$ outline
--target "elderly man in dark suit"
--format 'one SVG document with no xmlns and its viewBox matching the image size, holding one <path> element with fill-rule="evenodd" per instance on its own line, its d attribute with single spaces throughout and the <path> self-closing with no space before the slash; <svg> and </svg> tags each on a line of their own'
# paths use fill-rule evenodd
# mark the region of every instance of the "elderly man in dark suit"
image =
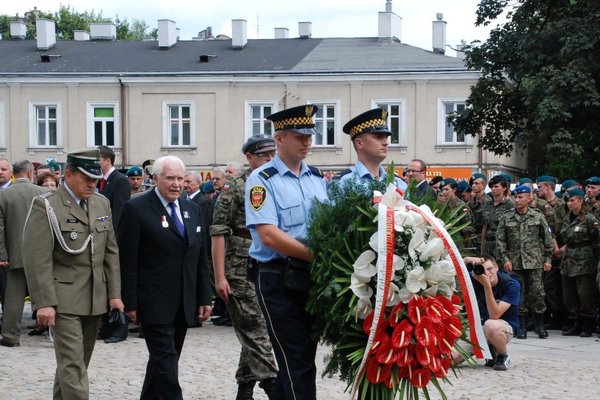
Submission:
<svg viewBox="0 0 600 400">
<path fill-rule="evenodd" d="M 48 191 L 44 188 L 33 184 L 34 166 L 29 160 L 19 160 L 13 165 L 14 183 L 5 190 L 0 191 L 0 266 L 8 269 L 7 274 L 7 287 L 3 310 L 2 338 L 0 340 L 0 345 L 8 347 L 15 347 L 20 345 L 21 322 L 25 297 L 27 293 L 27 283 L 22 259 L 23 246 L 22 235 L 25 222 L 31 203 L 34 197 Z"/>
<path fill-rule="evenodd" d="M 121 297 L 118 250 L 111 222 L 109 203 L 106 198 L 95 193 L 97 181 L 101 176 L 98 149 L 69 153 L 65 173 L 65 183 L 56 190 L 37 197 L 33 200 L 23 233 L 23 242 L 33 244 L 27 251 L 23 252 L 23 261 L 33 309 L 37 311 L 37 321 L 39 325 L 53 327 L 54 335 L 54 346 L 57 364 L 53 399 L 89 399 L 89 389 L 87 369 L 91 358 L 101 317 L 109 309 L 124 309 Z"/>
<path fill-rule="evenodd" d="M 156 188 L 125 203 L 118 232 L 123 286 L 123 297 L 127 314 L 134 321 L 141 323 L 149 355 L 145 378 L 140 399 L 162 399 L 177 400 L 183 398 L 178 379 L 178 363 L 188 326 L 194 326 L 196 316 L 201 322 L 209 318 L 211 311 L 211 290 L 203 224 L 199 207 L 190 201 L 181 198 L 185 171 L 185 165 L 178 157 L 166 156 L 156 160 L 153 171 Z"/>
<path fill-rule="evenodd" d="M 114 230 L 117 231 L 119 224 L 123 206 L 126 201 L 130 199 L 131 193 L 131 187 L 126 176 L 118 171 L 114 168 L 115 155 L 112 149 L 106 146 L 99 146 L 100 156 L 100 162 L 102 173 L 102 177 L 98 184 L 99 193 L 106 197 L 109 200 L 112 212 Z"/>
</svg>

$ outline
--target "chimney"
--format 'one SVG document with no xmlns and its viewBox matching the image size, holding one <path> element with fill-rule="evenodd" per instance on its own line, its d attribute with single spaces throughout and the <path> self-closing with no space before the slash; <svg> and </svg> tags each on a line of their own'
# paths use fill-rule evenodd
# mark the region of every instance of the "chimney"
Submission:
<svg viewBox="0 0 600 400">
<path fill-rule="evenodd" d="M 401 42 L 401 28 L 402 18 L 392 12 L 392 4 L 391 0 L 387 0 L 385 12 L 378 12 L 378 35 L 379 41 L 384 42 L 391 42 L 395 39 Z"/>
<path fill-rule="evenodd" d="M 167 49 L 171 47 L 177 43 L 177 31 L 176 24 L 174 21 L 166 19 L 158 20 L 158 44 L 159 48 L 163 49 Z"/>
<path fill-rule="evenodd" d="M 437 21 L 433 21 L 432 34 L 432 45 L 434 53 L 443 54 L 445 53 L 446 43 L 446 21 L 443 21 L 443 13 L 437 13 L 436 16 Z"/>
<path fill-rule="evenodd" d="M 41 50 L 47 50 L 53 47 L 56 43 L 55 22 L 51 20 L 42 18 L 38 18 L 36 21 L 37 48 Z"/>
<path fill-rule="evenodd" d="M 232 22 L 232 47 L 235 49 L 240 49 L 244 48 L 247 43 L 247 21 L 242 19 L 233 19 Z"/>
<path fill-rule="evenodd" d="M 25 39 L 26 35 L 26 25 L 23 19 L 18 19 L 10 22 L 10 37 L 13 39 Z"/>
<path fill-rule="evenodd" d="M 90 23 L 90 36 L 92 40 L 116 40 L 116 26 L 111 23 Z"/>
<path fill-rule="evenodd" d="M 287 39 L 289 36 L 289 30 L 286 28 L 280 27 L 274 29 L 274 38 L 277 39 Z"/>
<path fill-rule="evenodd" d="M 86 31 L 80 30 L 75 30 L 74 33 L 74 40 L 77 41 L 89 41 L 90 39 L 90 33 Z"/>
<path fill-rule="evenodd" d="M 469 49 L 470 46 L 466 44 L 466 40 L 462 39 L 460 44 L 456 45 L 456 57 L 463 60 L 466 58 L 466 52 L 470 50 Z"/>
<path fill-rule="evenodd" d="M 300 38 L 305 39 L 310 38 L 312 35 L 312 26 L 311 22 L 299 22 L 298 24 L 299 36 Z"/>
</svg>

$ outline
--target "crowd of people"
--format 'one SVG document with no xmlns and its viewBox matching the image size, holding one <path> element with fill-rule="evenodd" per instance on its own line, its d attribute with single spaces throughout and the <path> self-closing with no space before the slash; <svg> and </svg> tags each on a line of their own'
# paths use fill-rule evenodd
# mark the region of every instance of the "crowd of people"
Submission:
<svg viewBox="0 0 600 400">
<path fill-rule="evenodd" d="M 119 172 L 115 167 L 115 153 L 107 146 L 67 154 L 66 164 L 37 165 L 27 160 L 12 162 L 0 157 L 0 268 L 3 310 L 0 346 L 19 347 L 24 300 L 29 294 L 36 321 L 32 333 L 52 329 L 57 365 L 53 398 L 86 399 L 89 395 L 87 368 L 107 311 L 123 313 L 138 328 L 146 343 L 149 356 L 141 399 L 182 399 L 178 378 L 178 363 L 188 327 L 199 326 L 216 313 L 215 324 L 233 326 L 242 349 L 235 377 L 238 385 L 237 400 L 251 400 L 257 382 L 270 399 L 316 399 L 316 342 L 311 335 L 311 318 L 305 308 L 311 283 L 309 266 L 314 256 L 305 244 L 311 204 L 327 199 L 328 186 L 351 180 L 363 182 L 392 180 L 412 202 L 432 201 L 462 219 L 460 246 L 471 269 L 485 332 L 493 355 L 485 364 L 497 370 L 509 369 L 508 342 L 514 337 L 526 340 L 530 327 L 541 340 L 548 336 L 547 328 L 562 329 L 562 335 L 592 336 L 598 329 L 600 233 L 600 177 L 591 177 L 582 184 L 566 179 L 557 192 L 558 180 L 553 177 L 521 178 L 512 190 L 509 176 L 474 173 L 468 181 L 437 177 L 426 180 L 427 164 L 418 158 L 408 162 L 402 176 L 389 177 L 382 163 L 387 157 L 389 131 L 386 110 L 372 109 L 346 122 L 342 130 L 350 136 L 358 159 L 355 165 L 330 177 L 305 162 L 314 135 L 317 106 L 305 105 L 284 110 L 267 117 L 274 125 L 274 134 L 252 136 L 241 148 L 249 168 L 236 161 L 214 170 L 206 183 L 176 156 L 165 156 Z M 22 251 L 26 243 L 36 243 L 35 250 Z M 126 339 L 107 336 L 107 343 Z"/>
</svg>

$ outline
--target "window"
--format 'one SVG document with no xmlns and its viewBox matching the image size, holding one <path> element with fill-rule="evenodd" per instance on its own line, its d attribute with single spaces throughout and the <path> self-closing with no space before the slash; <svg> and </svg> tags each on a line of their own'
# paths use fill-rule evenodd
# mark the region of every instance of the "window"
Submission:
<svg viewBox="0 0 600 400">
<path fill-rule="evenodd" d="M 0 101 L 0 148 L 5 148 L 5 124 L 4 103 Z"/>
<path fill-rule="evenodd" d="M 338 111 L 339 105 L 339 101 L 326 101 L 322 102 L 310 102 L 319 107 L 314 117 L 315 127 L 317 134 L 313 136 L 313 146 L 322 147 L 331 146 L 335 146 L 337 141 L 336 140 L 339 122 Z"/>
<path fill-rule="evenodd" d="M 254 135 L 262 134 L 273 135 L 273 129 L 271 121 L 267 120 L 267 117 L 276 112 L 275 103 L 273 102 L 252 102 L 246 101 L 246 105 L 245 109 L 246 115 L 246 130 L 245 135 L 246 139 Z"/>
<path fill-rule="evenodd" d="M 195 133 L 194 109 L 192 101 L 188 102 L 164 102 L 163 108 L 164 130 L 164 145 L 167 147 L 189 147 L 195 145 Z"/>
<path fill-rule="evenodd" d="M 30 147 L 59 147 L 61 144 L 61 129 L 60 112 L 61 108 L 59 103 L 53 103 L 31 102 L 29 108 L 30 132 Z"/>
<path fill-rule="evenodd" d="M 472 137 L 463 133 L 457 133 L 452 125 L 447 120 L 449 115 L 455 112 L 463 112 L 466 108 L 466 104 L 465 100 L 461 98 L 462 99 L 438 99 L 438 145 L 472 145 Z"/>
<path fill-rule="evenodd" d="M 112 102 L 108 103 L 87 103 L 87 130 L 88 146 L 93 147 L 102 145 L 112 147 L 120 147 L 119 122 L 119 112 L 118 103 Z"/>
<path fill-rule="evenodd" d="M 375 107 L 381 108 L 389 112 L 388 113 L 387 125 L 392 134 L 389 138 L 389 144 L 393 146 L 405 146 L 405 131 L 404 127 L 405 115 L 405 105 L 404 100 L 376 100 L 372 102 Z"/>
</svg>

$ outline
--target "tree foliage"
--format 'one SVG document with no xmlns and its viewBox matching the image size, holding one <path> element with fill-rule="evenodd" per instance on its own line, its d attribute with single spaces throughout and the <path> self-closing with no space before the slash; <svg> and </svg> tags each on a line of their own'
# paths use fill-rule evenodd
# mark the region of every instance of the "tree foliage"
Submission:
<svg viewBox="0 0 600 400">
<path fill-rule="evenodd" d="M 58 11 L 53 13 L 40 11 L 35 8 L 24 13 L 24 17 L 14 16 L 0 15 L 0 32 L 3 38 L 10 38 L 10 22 L 17 18 L 21 18 L 25 21 L 27 30 L 26 39 L 35 39 L 35 22 L 36 18 L 47 18 L 55 21 L 57 39 L 68 40 L 73 40 L 75 30 L 80 30 L 89 31 L 89 27 L 90 23 L 115 23 L 117 30 L 117 40 L 140 40 L 152 38 L 156 39 L 156 29 L 151 30 L 144 20 L 132 19 L 131 23 L 126 19 L 120 19 L 117 15 L 114 19 L 103 16 L 102 12 L 97 13 L 93 10 L 91 11 L 79 12 L 69 6 L 61 5 Z"/>
<path fill-rule="evenodd" d="M 473 88 L 467 101 L 469 107 L 462 113 L 451 116 L 450 121 L 458 131 L 480 137 L 479 145 L 497 154 L 509 155 L 513 148 L 529 147 L 529 151 L 540 164 L 535 172 L 550 172 L 561 178 L 584 178 L 598 173 L 600 165 L 600 134 L 600 2 L 595 0 L 481 0 L 477 10 L 476 26 L 487 26 L 503 14 L 507 21 L 491 31 L 489 39 L 484 43 L 474 43 L 466 58 L 466 64 L 469 69 L 481 71 L 482 76 Z"/>
</svg>

